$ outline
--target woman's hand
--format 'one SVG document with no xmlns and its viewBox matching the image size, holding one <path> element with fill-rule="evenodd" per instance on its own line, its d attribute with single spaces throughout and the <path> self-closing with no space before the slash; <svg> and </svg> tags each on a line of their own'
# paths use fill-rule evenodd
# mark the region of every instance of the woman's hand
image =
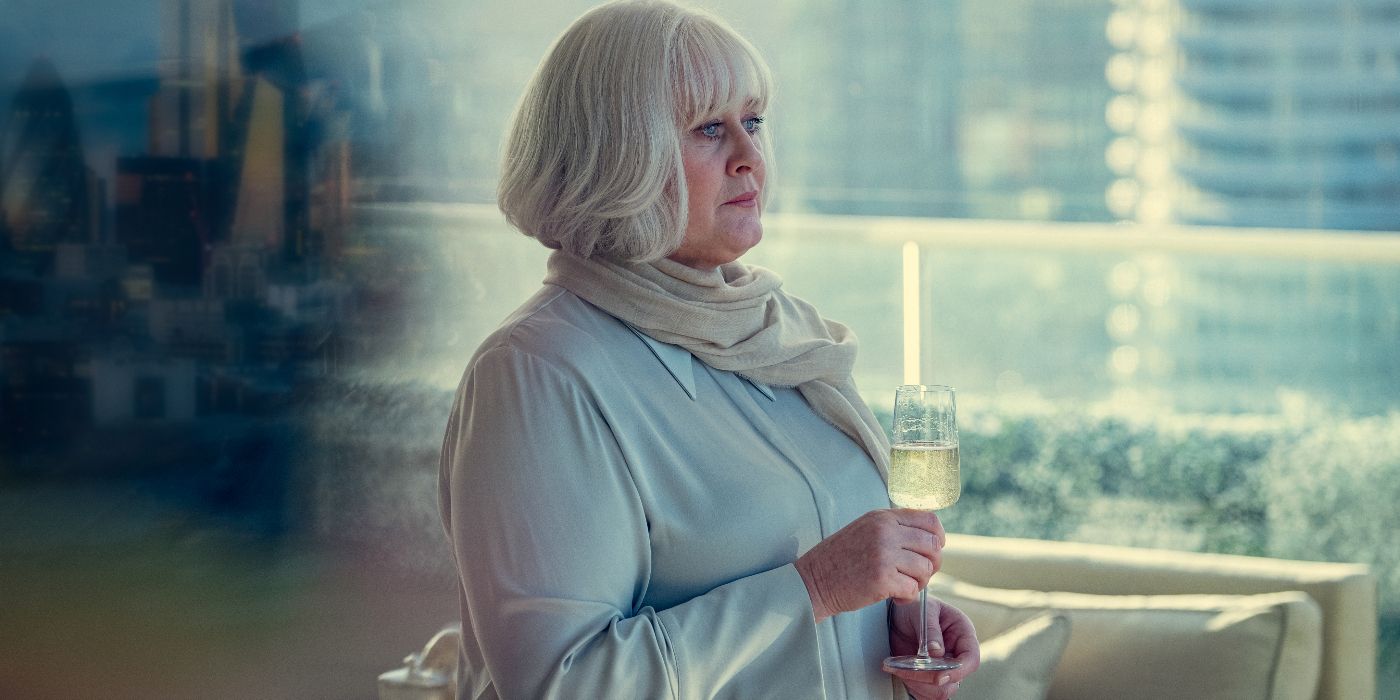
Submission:
<svg viewBox="0 0 1400 700">
<path fill-rule="evenodd" d="M 940 553 L 945 535 L 940 521 L 934 512 L 912 509 L 874 510 L 861 516 L 799 557 L 795 564 L 807 588 L 817 622 L 837 613 L 858 609 L 889 598 L 904 602 L 915 600 L 920 590 L 941 565 Z"/>
<path fill-rule="evenodd" d="M 885 671 L 900 678 L 911 695 L 918 700 L 946 700 L 956 693 L 962 680 L 976 670 L 980 663 L 980 647 L 971 621 L 960 610 L 929 595 L 927 603 L 928 628 L 930 655 L 936 657 L 945 656 L 963 664 L 960 668 L 948 671 L 913 671 L 884 667 Z M 917 654 L 919 604 L 915 602 L 911 604 L 895 604 L 891 616 L 889 637 L 892 656 Z"/>
</svg>

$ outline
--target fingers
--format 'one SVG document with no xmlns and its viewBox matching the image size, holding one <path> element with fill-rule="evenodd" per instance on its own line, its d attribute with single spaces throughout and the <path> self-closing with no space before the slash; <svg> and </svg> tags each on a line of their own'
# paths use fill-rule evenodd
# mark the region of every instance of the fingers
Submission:
<svg viewBox="0 0 1400 700">
<path fill-rule="evenodd" d="M 940 549 L 946 542 L 946 533 L 936 513 L 917 509 L 891 509 L 887 512 L 892 514 L 901 525 L 926 531 L 935 535 L 936 547 Z"/>
<path fill-rule="evenodd" d="M 923 529 L 900 525 L 894 539 L 899 546 L 924 558 L 931 561 L 938 557 L 941 547 L 938 542 L 937 536 Z"/>
<path fill-rule="evenodd" d="M 930 646 L 944 647 L 941 651 L 930 650 L 934 656 L 949 656 L 963 665 L 959 668 L 947 671 L 911 671 L 886 667 L 885 671 L 900 678 L 912 695 L 920 700 L 946 700 L 956 694 L 964 680 L 980 666 L 980 651 L 972 623 L 960 610 L 931 596 L 928 603 Z M 892 615 L 891 638 L 891 652 L 895 654 L 912 653 L 915 646 L 915 626 L 919 623 L 917 606 L 895 607 Z"/>
<path fill-rule="evenodd" d="M 960 683 L 951 683 L 946 686 L 937 686 L 931 687 L 926 684 L 922 684 L 906 682 L 906 688 L 909 692 L 909 696 L 915 700 L 948 700 L 954 697 L 960 688 Z"/>
<path fill-rule="evenodd" d="M 962 682 L 973 672 L 966 664 L 960 668 L 946 671 L 918 671 L 892 668 L 885 666 L 883 670 L 901 679 L 908 690 L 918 698 L 933 698 L 942 699 L 952 697 L 960 688 Z"/>
<path fill-rule="evenodd" d="M 913 697 L 919 700 L 946 700 L 954 696 L 960 688 L 961 680 L 953 676 L 954 672 L 914 671 L 887 668 L 884 670 L 901 679 L 906 688 Z"/>
<path fill-rule="evenodd" d="M 941 553 L 942 527 L 936 515 L 930 512 L 911 509 L 891 509 L 886 511 L 876 511 L 869 515 L 884 516 L 894 529 L 890 536 L 890 543 L 902 550 L 893 554 L 892 562 L 899 577 L 893 581 L 887 595 L 900 603 L 907 603 L 916 600 L 920 590 L 927 586 L 930 579 L 941 567 Z"/>
<path fill-rule="evenodd" d="M 910 509 L 884 509 L 868 512 L 821 542 L 797 559 L 795 564 L 812 600 L 814 617 L 819 621 L 827 616 L 854 609 L 888 598 L 906 602 L 914 600 L 941 565 L 942 525 L 934 513 Z"/>
<path fill-rule="evenodd" d="M 949 651 L 954 655 L 954 659 L 962 664 L 962 668 L 958 669 L 964 676 L 976 670 L 980 664 L 980 647 L 974 626 L 966 615 L 956 608 L 939 600 L 939 609 L 937 623 Z"/>
<path fill-rule="evenodd" d="M 917 600 L 920 590 L 927 582 L 931 565 L 928 560 L 912 552 L 900 550 L 892 555 L 892 566 L 884 577 L 885 581 L 883 598 L 887 597 L 901 603 L 907 603 Z"/>
<path fill-rule="evenodd" d="M 925 517 L 911 518 L 912 524 L 907 524 L 901 519 L 900 546 L 922 560 L 917 562 L 908 559 L 906 566 L 901 566 L 900 571 L 916 581 L 919 589 L 925 587 L 932 575 L 941 569 L 941 552 L 943 536 L 941 525 L 934 514 L 920 511 L 906 511 Z M 896 512 L 896 518 L 900 518 L 901 514 Z"/>
<path fill-rule="evenodd" d="M 921 553 L 905 550 L 897 555 L 896 567 L 899 573 L 908 578 L 908 597 L 916 597 L 920 589 L 924 588 L 933 574 L 937 571 L 937 563 Z"/>
<path fill-rule="evenodd" d="M 950 636 L 946 629 L 943 636 L 948 643 L 947 650 L 953 654 L 953 659 L 962 664 L 967 674 L 976 670 L 980 664 L 980 650 L 974 633 L 964 634 L 956 633 Z"/>
</svg>

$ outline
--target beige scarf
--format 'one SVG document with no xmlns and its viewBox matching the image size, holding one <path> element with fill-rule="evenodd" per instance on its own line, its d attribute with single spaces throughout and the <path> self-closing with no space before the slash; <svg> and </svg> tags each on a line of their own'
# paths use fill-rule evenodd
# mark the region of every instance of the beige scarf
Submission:
<svg viewBox="0 0 1400 700">
<path fill-rule="evenodd" d="M 697 270 L 666 259 L 652 263 L 621 264 L 599 258 L 585 259 L 556 250 L 550 257 L 545 283 L 561 286 L 661 342 L 680 346 L 714 369 L 733 372 L 770 386 L 795 387 L 815 411 L 866 449 L 884 478 L 888 474 L 889 446 L 886 434 L 858 393 L 852 375 L 857 348 L 856 336 L 845 325 L 821 317 L 812 304 L 781 292 L 782 278 L 767 269 L 732 262 L 711 271 Z"/>
</svg>

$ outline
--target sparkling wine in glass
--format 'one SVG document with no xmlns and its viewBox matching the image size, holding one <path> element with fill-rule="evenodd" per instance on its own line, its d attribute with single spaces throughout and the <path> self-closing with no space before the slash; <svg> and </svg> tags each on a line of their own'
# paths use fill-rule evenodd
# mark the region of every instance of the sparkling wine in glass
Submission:
<svg viewBox="0 0 1400 700">
<path fill-rule="evenodd" d="M 945 508 L 957 502 L 961 491 L 958 432 L 956 422 L 955 390 L 948 386 L 904 385 L 897 387 L 893 420 L 893 440 L 888 485 L 889 499 L 896 507 L 929 510 Z M 887 667 L 914 670 L 948 670 L 960 667 L 960 663 L 948 659 L 931 657 L 928 652 L 926 608 L 926 589 L 920 589 L 920 618 L 918 653 L 911 656 L 891 656 L 884 661 Z"/>
</svg>

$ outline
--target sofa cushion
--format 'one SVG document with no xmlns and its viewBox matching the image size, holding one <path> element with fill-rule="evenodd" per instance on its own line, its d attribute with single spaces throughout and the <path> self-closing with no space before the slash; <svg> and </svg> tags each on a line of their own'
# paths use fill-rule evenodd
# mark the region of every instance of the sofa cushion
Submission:
<svg viewBox="0 0 1400 700">
<path fill-rule="evenodd" d="M 1063 612 L 1070 620 L 1070 639 L 1055 673 L 1048 697 L 1053 700 L 1220 698 L 1265 698 L 1269 700 L 1312 700 L 1321 666 L 1321 614 L 1318 605 L 1304 593 L 1293 592 L 1252 595 L 1102 595 L 998 589 L 960 582 L 940 573 L 931 584 L 931 592 L 966 612 L 985 638 L 995 634 L 982 631 L 984 622 L 991 629 L 1051 610 Z"/>
<path fill-rule="evenodd" d="M 1063 614 L 1043 612 L 997 635 L 984 639 L 981 646 L 981 664 L 978 670 L 963 682 L 958 693 L 959 700 L 1043 700 L 1046 696 L 1056 667 L 1070 637 L 1070 621 Z"/>
</svg>

